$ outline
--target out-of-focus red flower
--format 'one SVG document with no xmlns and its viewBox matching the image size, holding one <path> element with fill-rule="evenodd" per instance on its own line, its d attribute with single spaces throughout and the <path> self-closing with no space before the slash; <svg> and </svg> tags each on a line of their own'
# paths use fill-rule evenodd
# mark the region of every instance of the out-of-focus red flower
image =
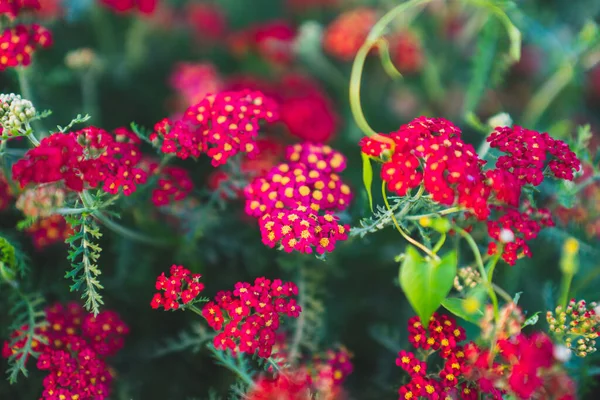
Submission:
<svg viewBox="0 0 600 400">
<path fill-rule="evenodd" d="M 233 53 L 242 56 L 249 52 L 255 51 L 265 59 L 275 64 L 289 64 L 293 59 L 293 42 L 296 36 L 296 29 L 289 22 L 281 20 L 277 20 L 258 25 L 252 26 L 242 31 L 237 32 L 230 36 L 229 43 L 230 48 Z"/>
<path fill-rule="evenodd" d="M 535 46 L 531 45 L 527 45 L 522 48 L 520 60 L 512 66 L 512 71 L 520 75 L 527 76 L 533 76 L 539 71 L 542 66 L 542 60 L 543 54 L 541 49 Z"/>
<path fill-rule="evenodd" d="M 133 11 L 139 11 L 141 14 L 148 15 L 152 14 L 155 10 L 158 4 L 158 0 L 100 0 L 100 3 L 118 13 L 125 13 Z"/>
<path fill-rule="evenodd" d="M 278 90 L 281 94 L 280 117 L 292 135 L 303 140 L 318 143 L 325 143 L 330 141 L 337 130 L 339 118 L 330 100 L 317 84 L 308 78 L 293 74 L 283 78 Z"/>
<path fill-rule="evenodd" d="M 352 60 L 364 42 L 370 30 L 377 20 L 377 15 L 376 11 L 365 7 L 361 7 L 346 12 L 342 14 L 329 24 L 324 33 L 323 40 L 323 47 L 326 52 L 332 56 L 345 61 Z"/>
<path fill-rule="evenodd" d="M 222 88 L 222 81 L 214 65 L 207 63 L 191 63 L 184 62 L 176 64 L 169 80 L 171 87 L 175 89 L 182 98 L 185 108 L 192 104 L 198 103 L 208 95 L 218 93 Z"/>
<path fill-rule="evenodd" d="M 400 72 L 404 74 L 408 74 L 418 72 L 423 67 L 424 61 L 424 56 L 421 45 L 420 39 L 413 33 L 409 31 L 404 31 L 396 34 L 390 39 L 391 55 L 393 63 Z"/>
<path fill-rule="evenodd" d="M 61 0 L 39 0 L 40 6 L 39 10 L 37 10 L 36 15 L 42 19 L 55 19 L 61 17 L 64 13 L 64 9 L 63 9 Z"/>
<path fill-rule="evenodd" d="M 206 39 L 215 40 L 223 37 L 227 30 L 227 22 L 225 14 L 217 4 L 199 3 L 189 3 L 185 9 L 185 18 L 190 28 L 193 29 L 196 34 L 198 39 Z"/>
</svg>

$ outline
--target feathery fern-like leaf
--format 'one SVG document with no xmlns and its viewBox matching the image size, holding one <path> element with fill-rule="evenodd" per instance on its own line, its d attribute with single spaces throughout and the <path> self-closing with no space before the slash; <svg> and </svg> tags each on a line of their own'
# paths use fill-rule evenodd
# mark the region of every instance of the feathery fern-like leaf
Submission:
<svg viewBox="0 0 600 400">
<path fill-rule="evenodd" d="M 71 247 L 67 258 L 71 263 L 72 269 L 66 273 L 65 278 L 70 278 L 74 282 L 70 287 L 71 291 L 83 289 L 82 299 L 85 299 L 84 307 L 96 315 L 100 312 L 100 306 L 104 304 L 101 296 L 99 292 L 103 288 L 98 279 L 101 272 L 97 264 L 101 250 L 100 246 L 93 242 L 100 239 L 102 235 L 97 224 L 91 215 L 87 214 L 83 214 L 66 218 L 76 232 L 64 241 Z"/>
<path fill-rule="evenodd" d="M 9 312 L 13 319 L 13 321 L 9 328 L 11 332 L 19 332 L 19 335 L 12 338 L 9 342 L 9 346 L 13 349 L 11 354 L 8 358 L 9 367 L 7 371 L 8 379 L 11 384 L 16 382 L 20 372 L 27 378 L 28 374 L 26 364 L 30 357 L 37 357 L 38 353 L 35 351 L 36 343 L 45 343 L 45 338 L 37 334 L 36 331 L 47 323 L 45 313 L 43 309 L 44 299 L 38 294 L 32 294 L 28 295 L 24 293 L 18 288 L 14 288 L 11 300 L 13 306 Z M 17 342 L 22 342 L 22 345 L 16 346 Z"/>
</svg>

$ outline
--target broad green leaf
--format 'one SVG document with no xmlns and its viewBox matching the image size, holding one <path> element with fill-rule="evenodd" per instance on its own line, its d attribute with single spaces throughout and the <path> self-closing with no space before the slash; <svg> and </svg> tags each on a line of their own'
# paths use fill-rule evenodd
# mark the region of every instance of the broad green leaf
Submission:
<svg viewBox="0 0 600 400">
<path fill-rule="evenodd" d="M 370 209 L 373 213 L 373 199 L 371 190 L 373 178 L 373 172 L 371 163 L 368 155 L 361 153 L 362 158 L 363 162 L 363 182 L 368 196 Z"/>
<path fill-rule="evenodd" d="M 481 304 L 477 298 L 473 297 L 465 299 L 458 298 L 452 297 L 454 298 L 447 298 L 442 302 L 442 306 L 450 312 L 460 318 L 464 320 L 472 323 L 478 325 L 480 319 L 484 314 L 479 307 Z"/>
<path fill-rule="evenodd" d="M 401 266 L 399 276 L 400 284 L 410 304 L 420 318 L 423 324 L 427 323 L 432 315 L 440 306 L 451 290 L 456 273 L 457 267 L 457 255 L 455 251 L 448 252 L 441 260 L 425 260 L 414 247 L 408 246 L 406 252 L 406 256 Z"/>
</svg>

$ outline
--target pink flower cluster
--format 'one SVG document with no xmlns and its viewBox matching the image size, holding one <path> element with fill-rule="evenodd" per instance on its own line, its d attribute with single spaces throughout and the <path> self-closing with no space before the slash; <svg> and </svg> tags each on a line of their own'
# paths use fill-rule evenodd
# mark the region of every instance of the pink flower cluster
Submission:
<svg viewBox="0 0 600 400">
<path fill-rule="evenodd" d="M 201 312 L 210 326 L 217 331 L 221 331 L 214 337 L 214 345 L 217 349 L 224 350 L 228 349 L 251 354 L 258 352 L 259 357 L 267 358 L 271 355 L 276 339 L 276 331 L 279 327 L 282 315 L 295 318 L 299 316 L 301 308 L 292 297 L 298 294 L 298 287 L 293 283 L 289 282 L 285 283 L 278 279 L 272 281 L 265 278 L 257 278 L 253 284 L 242 282 L 235 283 L 234 291 L 222 291 L 217 294 L 214 301 L 206 304 Z"/>
<path fill-rule="evenodd" d="M 182 266 L 172 265 L 170 269 L 170 275 L 166 277 L 164 272 L 158 277 L 155 286 L 157 290 L 164 292 L 155 294 L 151 302 L 151 308 L 156 309 L 163 307 L 165 311 L 172 310 L 176 310 L 193 302 L 204 288 L 204 284 L 200 282 L 201 274 L 192 274 L 191 271 Z"/>
<path fill-rule="evenodd" d="M 52 36 L 51 32 L 42 26 L 37 24 L 27 25 L 20 24 L 10 28 L 6 28 L 0 37 L 0 72 L 10 67 L 27 66 L 31 63 L 32 57 L 35 51 L 40 48 L 49 48 L 52 44 Z"/>
<path fill-rule="evenodd" d="M 362 139 L 360 145 L 363 153 L 383 163 L 380 175 L 391 192 L 403 197 L 416 187 L 422 187 L 431 195 L 433 200 L 447 206 L 458 205 L 481 221 L 487 220 L 488 228 L 491 238 L 496 241 L 489 248 L 491 255 L 501 251 L 505 261 L 512 265 L 521 254 L 530 255 L 524 241 L 534 238 L 543 226 L 552 226 L 552 221 L 546 210 L 535 210 L 526 204 L 523 212 L 519 212 L 522 189 L 525 184 L 539 185 L 543 179 L 548 152 L 553 158 L 546 164 L 556 178 L 570 180 L 580 167 L 579 161 L 565 143 L 551 138 L 546 134 L 541 134 L 518 127 L 512 128 L 497 128 L 489 139 L 491 147 L 507 152 L 497 160 L 494 169 L 484 170 L 486 161 L 480 159 L 472 146 L 463 142 L 459 128 L 445 119 L 420 117 L 401 127 L 398 131 Z M 526 220 L 527 232 L 517 234 L 511 227 L 523 227 Z M 501 216 L 498 221 L 490 220 L 492 210 Z M 508 230 L 503 237 L 511 240 L 501 240 L 501 229 Z"/>
<path fill-rule="evenodd" d="M 296 29 L 289 22 L 282 20 L 275 20 L 256 25 L 250 27 L 231 35 L 229 42 L 232 53 L 242 56 L 248 53 L 257 53 L 266 60 L 276 65 L 287 65 L 294 59 L 293 46 L 296 35 Z"/>
<path fill-rule="evenodd" d="M 130 331 L 117 314 L 111 311 L 103 311 L 95 317 L 91 314 L 87 314 L 79 304 L 69 303 L 65 306 L 57 303 L 45 310 L 47 325 L 36 330 L 36 334 L 45 340 L 46 344 L 34 338 L 31 344 L 34 351 L 40 353 L 36 366 L 40 370 L 49 372 L 43 382 L 44 389 L 40 398 L 50 400 L 59 399 L 102 400 L 110 397 L 112 376 L 105 358 L 114 355 L 123 347 L 124 337 Z M 4 342 L 2 354 L 5 358 L 14 354 L 25 345 L 27 338 L 21 338 L 24 328 L 13 333 L 11 342 Z"/>
<path fill-rule="evenodd" d="M 311 253 L 314 246 L 320 254 L 326 251 L 332 251 L 336 242 L 347 238 L 349 227 L 340 225 L 337 218 L 330 211 L 338 210 L 343 211 L 349 206 L 352 195 L 349 186 L 342 182 L 338 174 L 346 168 L 346 160 L 344 156 L 327 145 L 319 145 L 304 143 L 288 147 L 286 154 L 287 163 L 281 164 L 273 168 L 263 177 L 256 178 L 245 188 L 247 214 L 258 218 L 264 243 L 272 248 L 279 242 L 286 251 L 296 250 L 305 253 Z"/>
<path fill-rule="evenodd" d="M 167 119 L 160 121 L 155 127 L 155 132 L 151 135 L 150 139 L 156 142 L 164 153 L 176 155 L 180 158 L 197 157 L 204 152 L 212 159 L 212 163 L 215 167 L 226 163 L 229 158 L 240 152 L 245 153 L 250 157 L 255 156 L 258 149 L 256 143 L 260 121 L 272 122 L 278 119 L 276 104 L 261 93 L 245 90 L 240 92 L 223 92 L 205 97 L 202 101 L 188 108 L 181 120 L 174 121 Z"/>
<path fill-rule="evenodd" d="M 216 93 L 220 91 L 222 86 L 222 81 L 214 65 L 210 63 L 190 63 L 183 62 L 176 64 L 169 81 L 172 88 L 175 89 L 185 103 L 186 108 L 192 104 L 196 104 L 212 93 Z"/>
<path fill-rule="evenodd" d="M 149 175 L 154 175 L 158 174 L 158 179 L 155 187 L 152 191 L 152 196 L 151 200 L 156 207 L 160 207 L 184 200 L 190 194 L 193 189 L 193 183 L 187 170 L 183 168 L 174 166 L 167 166 L 160 169 L 157 162 L 151 161 L 144 164 L 144 170 L 147 170 Z"/>
</svg>

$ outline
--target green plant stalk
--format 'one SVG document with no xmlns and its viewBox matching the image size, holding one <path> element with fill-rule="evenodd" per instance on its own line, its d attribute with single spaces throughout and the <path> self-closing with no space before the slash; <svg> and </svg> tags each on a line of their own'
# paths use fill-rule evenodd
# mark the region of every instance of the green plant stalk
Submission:
<svg viewBox="0 0 600 400">
<path fill-rule="evenodd" d="M 85 190 L 79 195 L 85 208 L 94 209 L 92 215 L 105 226 L 116 233 L 142 243 L 158 246 L 167 246 L 168 242 L 161 239 L 150 237 L 125 227 L 113 221 L 99 210 L 93 207 L 92 206 L 93 199 L 91 197 L 88 191 Z"/>
<path fill-rule="evenodd" d="M 559 304 L 564 311 L 566 309 L 567 303 L 569 299 L 569 295 L 572 281 L 575 273 L 563 273 L 561 284 L 561 294 L 559 300 Z"/>
<path fill-rule="evenodd" d="M 369 137 L 375 135 L 376 133 L 367 122 L 361 106 L 360 97 L 361 83 L 362 75 L 367 56 L 373 47 L 377 44 L 379 39 L 385 31 L 388 25 L 401 13 L 411 8 L 426 4 L 432 0 L 411 0 L 397 6 L 384 15 L 372 28 L 366 40 L 358 51 L 353 62 L 350 80 L 349 91 L 350 107 L 357 126 Z"/>
<path fill-rule="evenodd" d="M 197 307 L 194 305 L 192 304 L 185 307 L 187 308 L 195 313 L 200 316 L 204 318 L 203 313 L 202 315 L 202 310 L 201 310 Z"/>
<path fill-rule="evenodd" d="M 391 216 L 392 220 L 396 228 L 399 232 L 407 241 L 420 249 L 433 259 L 438 260 L 440 259 L 434 252 L 421 243 L 409 236 L 402 228 L 399 224 L 393 212 L 392 211 Z M 391 209 L 387 196 L 385 185 L 386 181 L 382 181 L 382 193 L 385 205 L 388 211 L 391 211 Z"/>
<path fill-rule="evenodd" d="M 496 323 L 499 319 L 499 309 L 498 300 L 490 279 L 489 280 L 488 275 L 484 266 L 480 251 L 479 250 L 476 243 L 473 238 L 469 233 L 464 230 L 460 228 L 455 226 L 453 229 L 458 233 L 466 240 L 472 251 L 475 257 L 478 268 L 488 292 L 488 294 L 492 302 L 494 310 L 494 316 Z"/>
<path fill-rule="evenodd" d="M 300 313 L 296 323 L 294 335 L 290 349 L 288 360 L 293 366 L 298 357 L 300 345 L 304 331 L 304 328 L 306 320 L 305 313 Z M 304 280 L 304 276 L 303 267 L 300 270 L 300 278 L 298 282 L 298 293 L 299 306 L 303 309 L 305 309 L 305 302 L 306 292 Z"/>
<path fill-rule="evenodd" d="M 574 75 L 574 69 L 570 62 L 567 62 L 556 71 L 554 75 L 550 77 L 540 89 L 535 93 L 525 109 L 523 119 L 524 125 L 531 127 L 535 127 L 540 118 L 558 95 L 567 85 L 572 79 Z"/>
</svg>

